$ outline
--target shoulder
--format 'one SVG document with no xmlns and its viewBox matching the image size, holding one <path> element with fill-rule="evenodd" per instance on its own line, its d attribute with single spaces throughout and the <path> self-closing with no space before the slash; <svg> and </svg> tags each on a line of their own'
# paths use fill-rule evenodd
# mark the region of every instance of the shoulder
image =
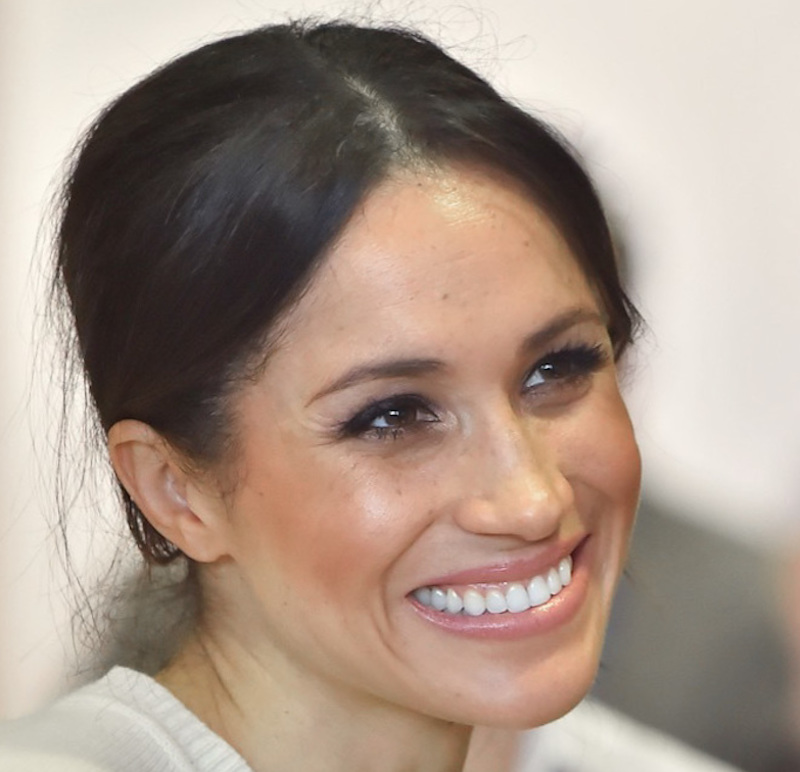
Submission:
<svg viewBox="0 0 800 772">
<path fill-rule="evenodd" d="M 106 767 L 98 766 L 92 762 L 75 758 L 70 758 L 61 753 L 38 750 L 0 746 L 0 772 L 106 772 Z"/>
<path fill-rule="evenodd" d="M 138 680 L 148 678 L 132 671 L 113 671 L 104 678 L 63 698 L 39 713 L 0 725 L 0 772 L 34 769 L 63 772 L 121 772 L 132 768 L 125 760 L 135 758 L 145 771 L 151 768 L 146 759 L 139 758 L 142 748 L 147 749 L 160 732 L 148 714 L 131 705 L 131 695 L 144 686 Z"/>
<path fill-rule="evenodd" d="M 191 772 L 209 770 L 224 772 L 248 772 L 246 764 L 227 744 L 204 725 L 166 690 L 146 675 L 118 667 L 99 681 L 69 695 L 38 714 L 0 725 L 0 772 L 147 772 Z"/>
<path fill-rule="evenodd" d="M 641 724 L 596 702 L 586 701 L 561 719 L 539 729 L 526 733 L 518 772 L 606 772 L 610 770 L 635 770 L 639 772 L 736 772 L 733 767 L 693 749 L 668 736 Z"/>
</svg>

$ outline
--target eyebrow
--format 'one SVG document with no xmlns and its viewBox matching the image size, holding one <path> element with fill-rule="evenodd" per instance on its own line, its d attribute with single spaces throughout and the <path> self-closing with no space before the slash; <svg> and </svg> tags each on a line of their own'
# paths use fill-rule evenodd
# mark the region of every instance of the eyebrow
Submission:
<svg viewBox="0 0 800 772">
<path fill-rule="evenodd" d="M 312 397 L 308 404 L 332 393 L 343 390 L 364 382 L 375 380 L 417 376 L 437 371 L 444 368 L 444 362 L 437 359 L 414 358 L 374 362 L 355 367 L 344 374 Z"/>
<path fill-rule="evenodd" d="M 445 363 L 441 360 L 433 358 L 402 358 L 368 363 L 354 367 L 318 392 L 308 401 L 307 405 L 327 395 L 344 390 L 365 382 L 376 380 L 417 376 L 436 372 L 445 368 Z M 526 337 L 520 347 L 520 351 L 525 352 L 541 348 L 554 338 L 571 328 L 583 323 L 594 323 L 606 327 L 603 318 L 595 309 L 581 307 L 567 310 L 557 316 L 543 328 Z"/>
</svg>

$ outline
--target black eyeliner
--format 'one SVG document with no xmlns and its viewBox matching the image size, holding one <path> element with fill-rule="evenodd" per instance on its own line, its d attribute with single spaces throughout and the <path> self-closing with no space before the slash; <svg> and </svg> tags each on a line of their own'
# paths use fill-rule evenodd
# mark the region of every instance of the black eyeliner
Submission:
<svg viewBox="0 0 800 772">
<path fill-rule="evenodd" d="M 546 354 L 538 360 L 525 376 L 525 382 L 538 370 L 549 365 L 554 368 L 556 375 L 552 380 L 554 384 L 558 382 L 578 378 L 592 374 L 604 366 L 610 361 L 610 357 L 604 346 L 598 343 L 592 345 L 581 343 L 579 344 L 567 344 Z M 566 368 L 568 372 L 558 373 L 557 368 Z"/>
<path fill-rule="evenodd" d="M 371 426 L 372 422 L 382 415 L 386 414 L 393 410 L 413 409 L 434 414 L 434 411 L 427 400 L 416 394 L 410 393 L 401 393 L 384 398 L 368 404 L 356 412 L 353 416 L 342 423 L 337 428 L 337 435 L 341 438 L 348 438 L 362 436 L 371 431 L 377 436 L 404 431 L 403 427 L 379 429 Z"/>
</svg>

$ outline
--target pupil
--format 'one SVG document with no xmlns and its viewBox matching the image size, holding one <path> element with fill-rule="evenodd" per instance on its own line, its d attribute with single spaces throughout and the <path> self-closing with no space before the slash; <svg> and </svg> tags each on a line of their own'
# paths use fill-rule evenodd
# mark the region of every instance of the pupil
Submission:
<svg viewBox="0 0 800 772">
<path fill-rule="evenodd" d="M 404 422 L 405 415 L 403 410 L 395 408 L 388 411 L 386 416 L 387 424 L 392 425 L 398 425 Z"/>
</svg>

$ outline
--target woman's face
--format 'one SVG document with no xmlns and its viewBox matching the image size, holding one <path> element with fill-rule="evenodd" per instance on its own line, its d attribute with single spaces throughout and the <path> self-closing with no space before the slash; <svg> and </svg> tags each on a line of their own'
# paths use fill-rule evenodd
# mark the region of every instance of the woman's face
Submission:
<svg viewBox="0 0 800 772">
<path fill-rule="evenodd" d="M 247 596 L 239 622 L 248 640 L 308 684 L 375 704 L 375 700 L 458 722 L 531 727 L 559 716 L 585 694 L 595 674 L 612 597 L 624 560 L 638 496 L 640 456 L 620 393 L 602 309 L 565 243 L 545 216 L 516 187 L 484 173 L 462 169 L 431 176 L 400 176 L 376 189 L 358 210 L 303 297 L 285 320 L 285 331 L 258 382 L 245 386 L 235 403 L 240 444 L 236 487 L 227 500 L 227 551 Z"/>
</svg>

